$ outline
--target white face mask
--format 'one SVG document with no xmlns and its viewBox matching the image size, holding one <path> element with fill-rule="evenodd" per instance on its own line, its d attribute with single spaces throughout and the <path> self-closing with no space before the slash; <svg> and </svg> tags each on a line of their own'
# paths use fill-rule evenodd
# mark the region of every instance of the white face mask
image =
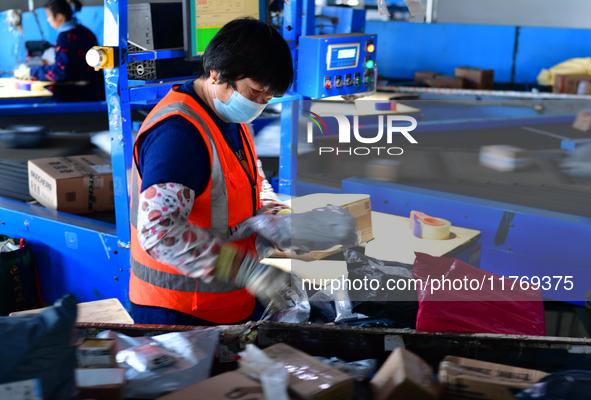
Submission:
<svg viewBox="0 0 591 400">
<path fill-rule="evenodd" d="M 217 86 L 214 90 L 215 97 L 214 102 L 215 110 L 225 119 L 231 122 L 240 123 L 244 123 L 251 122 L 260 115 L 265 108 L 267 104 L 260 104 L 249 100 L 233 89 L 234 92 L 230 98 L 226 103 L 222 103 L 217 97 Z"/>
</svg>

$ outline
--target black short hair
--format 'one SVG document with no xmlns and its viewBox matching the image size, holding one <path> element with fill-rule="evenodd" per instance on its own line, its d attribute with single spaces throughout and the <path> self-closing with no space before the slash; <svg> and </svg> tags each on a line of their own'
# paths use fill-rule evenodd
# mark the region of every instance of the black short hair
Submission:
<svg viewBox="0 0 591 400">
<path fill-rule="evenodd" d="M 262 84 L 275 94 L 280 95 L 284 94 L 290 86 L 293 80 L 293 67 L 290 49 L 284 39 L 275 28 L 268 24 L 252 18 L 240 18 L 228 23 L 216 34 L 207 47 L 202 57 L 203 77 L 208 78 L 212 69 L 220 74 L 218 82 L 228 83 L 236 90 L 235 81 L 245 78 L 249 78 L 258 83 Z"/>
<path fill-rule="evenodd" d="M 44 7 L 49 9 L 52 13 L 54 17 L 58 14 L 63 14 L 68 22 L 71 20 L 74 12 L 80 11 L 83 5 L 77 0 L 49 0 Z"/>
</svg>

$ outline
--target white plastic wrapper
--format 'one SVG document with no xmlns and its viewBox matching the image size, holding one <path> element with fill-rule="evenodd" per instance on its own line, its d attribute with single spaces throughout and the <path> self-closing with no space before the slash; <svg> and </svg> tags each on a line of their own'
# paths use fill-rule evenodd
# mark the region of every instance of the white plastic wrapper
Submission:
<svg viewBox="0 0 591 400">
<path fill-rule="evenodd" d="M 220 329 L 214 327 L 205 329 L 197 329 L 185 332 L 177 332 L 151 337 L 131 337 L 111 331 L 100 332 L 97 336 L 103 338 L 113 338 L 117 340 L 117 349 L 118 353 L 133 347 L 148 344 L 158 346 L 176 354 L 178 359 L 174 364 L 151 370 L 140 372 L 126 363 L 119 363 L 120 368 L 126 368 L 126 398 L 155 399 L 173 391 L 181 389 L 207 379 L 210 375 L 216 349 L 220 334 Z"/>
<path fill-rule="evenodd" d="M 377 0 L 378 12 L 379 10 L 379 15 L 383 16 L 384 15 L 389 16 L 391 15 L 388 10 L 387 5 L 385 0 Z"/>
<path fill-rule="evenodd" d="M 248 344 L 245 351 L 240 353 L 241 357 L 239 361 L 240 367 L 242 372 L 255 377 L 259 379 L 263 387 L 263 392 L 266 400 L 290 400 L 287 392 L 287 388 L 289 380 L 289 375 L 283 364 L 272 361 L 265 353 L 253 344 Z"/>
<path fill-rule="evenodd" d="M 178 361 L 180 358 L 174 353 L 162 347 L 152 344 L 146 344 L 134 347 L 118 352 L 117 357 L 117 363 L 126 363 L 138 371 L 143 372 L 171 365 Z"/>
</svg>

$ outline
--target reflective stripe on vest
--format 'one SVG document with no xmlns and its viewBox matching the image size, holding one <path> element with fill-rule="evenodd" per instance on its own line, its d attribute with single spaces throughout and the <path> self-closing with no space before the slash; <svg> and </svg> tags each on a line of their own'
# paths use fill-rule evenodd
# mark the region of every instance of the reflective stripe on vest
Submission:
<svg viewBox="0 0 591 400">
<path fill-rule="evenodd" d="M 130 220 L 131 224 L 132 271 L 130 279 L 130 300 L 136 304 L 157 306 L 170 308 L 218 323 L 233 323 L 247 318 L 254 308 L 254 299 L 246 290 L 214 280 L 208 282 L 182 275 L 173 268 L 154 259 L 141 249 L 137 235 L 137 220 L 141 181 L 134 161 L 132 179 L 132 188 Z M 178 93 L 169 98 L 169 103 L 155 108 L 142 125 L 139 135 L 167 116 L 180 114 L 199 128 L 210 145 L 211 169 L 209 192 L 211 206 L 209 227 L 203 227 L 226 242 L 230 236 L 228 206 L 229 206 L 227 184 L 214 137 L 203 117 L 194 109 L 183 101 L 171 101 Z M 254 236 L 246 239 L 234 242 L 236 246 L 256 252 L 254 244 Z M 133 153 L 137 156 L 135 147 Z M 260 203 L 257 195 L 256 202 Z M 256 172 L 256 166 L 252 169 Z"/>
</svg>

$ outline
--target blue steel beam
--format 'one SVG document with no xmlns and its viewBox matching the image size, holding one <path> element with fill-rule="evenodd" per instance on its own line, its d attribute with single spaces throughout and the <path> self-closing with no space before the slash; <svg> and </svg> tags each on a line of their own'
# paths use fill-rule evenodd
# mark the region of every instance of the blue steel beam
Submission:
<svg viewBox="0 0 591 400">
<path fill-rule="evenodd" d="M 125 247 L 130 244 L 128 176 L 131 172 L 133 143 L 131 129 L 130 97 L 127 73 L 127 33 L 128 29 L 127 1 L 105 0 L 105 36 L 104 40 L 105 46 L 118 48 L 119 52 L 118 66 L 113 69 L 104 69 L 105 87 L 108 107 L 110 135 L 112 143 L 111 148 L 111 156 L 113 171 L 113 183 L 114 187 L 117 234 L 120 246 Z"/>
<path fill-rule="evenodd" d="M 149 51 L 131 52 L 127 54 L 127 62 L 131 62 L 149 60 L 167 59 L 174 58 L 179 58 L 184 57 L 185 53 L 183 50 L 156 50 L 154 51 Z"/>
<path fill-rule="evenodd" d="M 29 241 L 37 264 L 44 302 L 54 302 L 66 293 L 74 293 L 80 301 L 91 301 L 107 298 L 118 298 L 124 305 L 128 301 L 129 267 L 121 268 L 121 260 L 129 260 L 129 251 L 118 248 L 116 230 L 114 225 L 74 215 L 0 198 L 0 222 L 3 234 L 18 238 L 24 238 Z"/>
</svg>

